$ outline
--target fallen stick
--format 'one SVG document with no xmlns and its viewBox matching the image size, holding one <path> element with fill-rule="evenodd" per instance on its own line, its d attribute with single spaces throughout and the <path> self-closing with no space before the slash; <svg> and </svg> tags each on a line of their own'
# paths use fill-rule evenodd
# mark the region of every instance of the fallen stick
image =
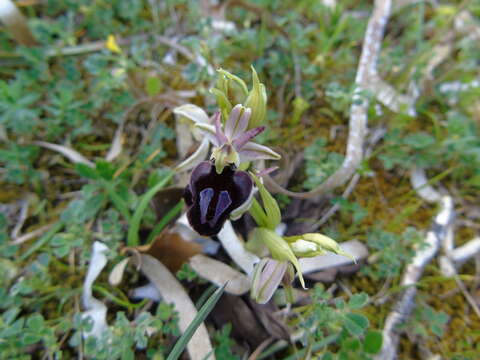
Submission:
<svg viewBox="0 0 480 360">
<path fill-rule="evenodd" d="M 415 298 L 417 290 L 416 285 L 423 273 L 425 267 L 435 256 L 438 252 L 442 243 L 447 235 L 453 221 L 453 216 L 454 212 L 453 201 L 450 196 L 443 196 L 440 201 L 441 209 L 434 219 L 431 229 L 427 232 L 425 241 L 417 251 L 415 256 L 407 267 L 401 281 L 401 286 L 405 287 L 405 290 L 392 311 L 386 318 L 383 333 L 383 343 L 381 353 L 375 357 L 378 360 L 392 360 L 396 358 L 398 345 L 401 331 L 397 330 L 397 326 L 405 322 L 408 318 L 415 304 Z"/>
<path fill-rule="evenodd" d="M 335 188 L 343 185 L 353 176 L 363 157 L 363 148 L 367 130 L 367 112 L 369 104 L 369 100 L 363 94 L 368 88 L 369 79 L 376 77 L 377 73 L 376 67 L 384 32 L 390 13 L 392 2 L 391 0 L 376 0 L 373 11 L 368 23 L 364 39 L 362 50 L 355 81 L 356 90 L 355 90 L 350 111 L 349 132 L 345 159 L 341 166 L 328 178 L 314 190 L 306 192 L 293 192 L 284 188 L 277 183 L 269 176 L 264 177 L 265 182 L 271 191 L 281 193 L 293 197 L 306 199 L 325 194 Z"/>
</svg>

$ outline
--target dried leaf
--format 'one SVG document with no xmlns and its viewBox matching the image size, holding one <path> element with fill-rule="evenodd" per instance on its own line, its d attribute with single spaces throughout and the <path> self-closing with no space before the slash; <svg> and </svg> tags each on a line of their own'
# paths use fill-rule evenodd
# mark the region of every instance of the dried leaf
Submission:
<svg viewBox="0 0 480 360">
<path fill-rule="evenodd" d="M 106 156 L 105 155 L 105 160 L 110 162 L 112 161 L 120 155 L 122 151 L 124 138 L 123 135 L 123 122 L 117 129 L 113 138 L 111 146 Z"/>
<path fill-rule="evenodd" d="M 174 304 L 175 309 L 178 313 L 179 317 L 178 324 L 180 331 L 183 333 L 194 319 L 197 314 L 196 308 L 185 290 L 180 283 L 164 265 L 150 255 L 143 254 L 138 257 L 133 257 L 132 260 L 137 262 L 145 276 L 154 284 L 162 296 L 165 302 Z M 204 360 L 208 355 L 210 360 L 215 358 L 210 354 L 214 352 L 205 326 L 202 322 L 186 347 L 191 360 Z"/>
<path fill-rule="evenodd" d="M 208 257 L 202 254 L 198 254 L 190 258 L 190 266 L 202 277 L 216 285 L 221 286 L 226 283 L 227 283 L 225 290 L 228 293 L 235 295 L 242 295 L 248 292 L 250 288 L 250 281 L 248 277 L 224 263 Z"/>
<path fill-rule="evenodd" d="M 107 307 L 100 301 L 94 298 L 92 294 L 92 285 L 107 263 L 106 251 L 108 251 L 108 247 L 103 243 L 96 241 L 93 245 L 92 255 L 84 283 L 82 296 L 83 306 L 85 307 L 86 311 L 82 313 L 82 317 L 90 317 L 93 322 L 93 326 L 91 330 L 83 334 L 84 337 L 92 336 L 99 338 L 108 326 L 106 322 Z"/>
<path fill-rule="evenodd" d="M 66 157 L 74 163 L 82 163 L 90 167 L 94 167 L 95 165 L 93 163 L 78 152 L 77 151 L 65 146 L 41 141 L 35 141 L 34 144 L 43 147 L 57 152 Z"/>
<path fill-rule="evenodd" d="M 109 280 L 110 285 L 115 286 L 119 285 L 121 283 L 125 269 L 129 262 L 130 258 L 125 258 L 115 265 L 111 272 L 110 273 L 108 281 Z"/>
<path fill-rule="evenodd" d="M 160 234 L 150 246 L 137 248 L 138 250 L 152 256 L 161 262 L 171 271 L 175 273 L 181 268 L 182 264 L 187 263 L 190 258 L 202 252 L 202 246 L 194 242 L 184 240 L 178 233 L 165 231 Z"/>
<path fill-rule="evenodd" d="M 177 173 L 183 172 L 189 170 L 198 165 L 198 164 L 206 159 L 210 145 L 208 138 L 204 138 L 195 152 L 186 159 L 177 165 L 175 169 Z"/>
<path fill-rule="evenodd" d="M 143 286 L 136 288 L 132 291 L 131 297 L 138 300 L 143 299 L 147 299 L 152 300 L 158 302 L 163 299 L 162 298 L 162 297 L 155 285 L 150 282 L 149 283 Z"/>
<path fill-rule="evenodd" d="M 222 244 L 222 245 L 226 251 L 232 259 L 246 274 L 250 276 L 253 272 L 255 263 L 256 265 L 260 260 L 256 255 L 246 250 L 243 242 L 239 238 L 236 234 L 230 221 L 227 221 L 220 232 L 217 236 Z"/>
</svg>

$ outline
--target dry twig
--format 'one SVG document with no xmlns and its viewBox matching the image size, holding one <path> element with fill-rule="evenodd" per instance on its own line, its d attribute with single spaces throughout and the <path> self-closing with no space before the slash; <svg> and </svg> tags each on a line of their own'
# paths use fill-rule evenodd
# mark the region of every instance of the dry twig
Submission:
<svg viewBox="0 0 480 360">
<path fill-rule="evenodd" d="M 421 277 L 425 267 L 434 257 L 437 253 L 452 223 L 454 210 L 453 205 L 453 199 L 449 196 L 444 196 L 441 200 L 441 209 L 435 218 L 432 225 L 431 230 L 427 232 L 425 241 L 421 248 L 417 250 L 416 254 L 412 261 L 407 267 L 401 281 L 401 286 L 405 287 L 405 290 L 392 311 L 386 318 L 383 333 L 383 344 L 381 353 L 375 358 L 379 360 L 392 360 L 396 358 L 400 334 L 397 326 L 405 322 L 408 318 L 415 304 L 415 298 L 417 290 L 416 284 Z"/>
<path fill-rule="evenodd" d="M 308 192 L 293 192 L 285 189 L 279 185 L 269 176 L 265 177 L 266 185 L 274 192 L 278 192 L 293 197 L 306 199 L 325 194 L 337 187 L 344 185 L 353 175 L 362 160 L 364 142 L 367 130 L 367 112 L 369 104 L 369 100 L 363 94 L 368 88 L 369 79 L 375 77 L 377 73 L 376 66 L 379 55 L 381 43 L 390 12 L 392 0 L 376 0 L 373 11 L 368 23 L 361 54 L 355 81 L 356 89 L 350 110 L 349 133 L 347 143 L 346 156 L 344 161 L 340 168 L 315 189 Z"/>
<path fill-rule="evenodd" d="M 336 202 L 318 221 L 311 225 L 308 231 L 316 231 L 332 216 L 340 209 L 340 204 Z M 374 131 L 370 137 L 369 142 L 370 143 L 365 153 L 366 157 L 370 156 L 374 146 L 382 139 L 386 132 L 385 128 L 379 128 Z M 357 173 L 353 176 L 345 190 L 342 195 L 342 198 L 347 199 L 353 191 L 355 187 L 360 179 L 360 174 Z"/>
</svg>

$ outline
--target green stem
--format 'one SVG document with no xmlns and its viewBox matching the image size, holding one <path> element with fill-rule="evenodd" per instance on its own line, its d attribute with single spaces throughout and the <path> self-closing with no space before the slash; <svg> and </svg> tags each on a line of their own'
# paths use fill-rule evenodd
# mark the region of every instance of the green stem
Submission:
<svg viewBox="0 0 480 360">
<path fill-rule="evenodd" d="M 131 311 L 142 306 L 146 303 L 147 300 L 145 299 L 141 302 L 137 304 L 134 304 L 123 300 L 110 293 L 108 290 L 98 285 L 93 285 L 93 290 L 97 291 L 104 296 L 116 304 L 126 308 L 130 311 Z"/>
<path fill-rule="evenodd" d="M 111 183 L 104 181 L 102 184 L 106 191 L 112 202 L 125 219 L 130 222 L 131 218 L 131 216 L 130 212 L 126 203 L 116 192 L 114 188 Z"/>
<path fill-rule="evenodd" d="M 149 235 L 147 239 L 147 244 L 151 243 L 171 220 L 180 213 L 182 209 L 184 204 L 183 200 L 180 200 L 173 208 L 169 210 L 156 226 L 153 229 Z"/>
<path fill-rule="evenodd" d="M 141 220 L 146 209 L 151 200 L 155 195 L 159 191 L 170 181 L 174 174 L 173 172 L 168 174 L 152 188 L 146 193 L 142 196 L 131 220 L 129 225 L 129 229 L 127 239 L 127 246 L 132 247 L 139 245 L 139 231 Z"/>
<path fill-rule="evenodd" d="M 281 350 L 288 346 L 290 344 L 284 340 L 279 340 L 268 349 L 259 356 L 258 360 L 264 359 Z M 311 347 L 311 351 L 314 352 L 319 350 L 325 347 L 334 342 L 338 339 L 339 335 L 337 334 L 333 334 L 315 343 Z M 308 349 L 303 349 L 285 359 L 287 360 L 301 359 L 305 358 L 305 354 Z"/>
<path fill-rule="evenodd" d="M 63 222 L 59 221 L 51 227 L 49 231 L 43 236 L 39 239 L 24 253 L 19 257 L 19 261 L 22 261 L 29 257 L 32 254 L 39 249 L 48 242 L 49 242 L 54 235 L 62 229 L 64 225 Z"/>
</svg>

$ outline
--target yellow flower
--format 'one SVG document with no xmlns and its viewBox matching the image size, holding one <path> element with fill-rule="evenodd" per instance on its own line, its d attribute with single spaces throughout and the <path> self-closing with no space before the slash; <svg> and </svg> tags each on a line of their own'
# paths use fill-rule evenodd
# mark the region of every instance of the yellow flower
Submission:
<svg viewBox="0 0 480 360">
<path fill-rule="evenodd" d="M 117 43 L 114 35 L 109 35 L 107 38 L 106 45 L 105 43 L 106 48 L 112 52 L 116 53 L 121 54 L 122 52 L 121 48 L 119 47 Z"/>
</svg>

